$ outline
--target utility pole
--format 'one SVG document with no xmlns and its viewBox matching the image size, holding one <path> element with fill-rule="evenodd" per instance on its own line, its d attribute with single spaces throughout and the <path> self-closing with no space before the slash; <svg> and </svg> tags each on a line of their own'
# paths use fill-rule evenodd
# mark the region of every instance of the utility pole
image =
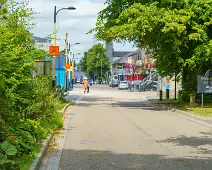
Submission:
<svg viewBox="0 0 212 170">
<path fill-rule="evenodd" d="M 54 68 L 52 82 L 52 86 L 55 87 L 56 85 L 56 56 L 54 56 Z M 56 5 L 54 8 L 54 46 L 56 46 L 56 16 L 57 14 L 56 9 Z"/>
<path fill-rule="evenodd" d="M 101 84 L 103 82 L 102 79 L 102 58 L 101 61 Z"/>
<path fill-rule="evenodd" d="M 71 84 L 72 78 L 72 71 L 69 71 L 68 73 L 69 75 L 68 80 L 69 88 L 72 89 L 72 82 Z M 68 60 L 70 65 L 71 63 L 71 50 L 70 52 L 71 48 L 71 44 L 69 42 L 69 46 L 68 49 L 69 47 L 68 51 L 69 55 L 68 53 L 69 57 L 69 59 Z"/>
<path fill-rule="evenodd" d="M 74 66 L 75 68 L 74 61 L 74 54 L 73 52 L 72 65 L 72 81 L 71 79 L 72 83 L 72 89 L 74 85 L 74 81 L 75 73 L 74 74 L 75 69 Z"/>
<path fill-rule="evenodd" d="M 66 66 L 68 63 L 68 33 L 66 33 L 66 41 L 65 39 L 66 45 Z M 68 72 L 66 69 L 66 84 L 65 82 L 66 86 L 66 93 L 68 90 Z"/>
<path fill-rule="evenodd" d="M 54 10 L 54 46 L 56 46 L 56 17 L 58 13 L 62 10 L 74 10 L 77 8 L 70 6 L 71 7 L 62 8 L 58 10 L 57 9 L 55 5 Z M 55 87 L 56 85 L 56 56 L 54 56 L 54 68 L 52 80 L 52 86 Z"/>
</svg>

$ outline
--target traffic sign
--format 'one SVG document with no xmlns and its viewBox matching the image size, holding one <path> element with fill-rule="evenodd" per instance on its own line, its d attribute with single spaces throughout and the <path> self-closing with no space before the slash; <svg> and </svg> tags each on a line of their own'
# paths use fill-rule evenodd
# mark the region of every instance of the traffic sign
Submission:
<svg viewBox="0 0 212 170">
<path fill-rule="evenodd" d="M 50 46 L 49 49 L 50 56 L 60 56 L 60 51 L 59 46 Z"/>
<path fill-rule="evenodd" d="M 66 70 L 67 71 L 72 71 L 72 64 L 66 64 L 66 68 L 65 66 Z"/>
</svg>

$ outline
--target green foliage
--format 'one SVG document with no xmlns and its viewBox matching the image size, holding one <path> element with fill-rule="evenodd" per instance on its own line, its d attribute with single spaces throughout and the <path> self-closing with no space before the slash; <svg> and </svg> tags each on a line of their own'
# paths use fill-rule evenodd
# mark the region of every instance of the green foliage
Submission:
<svg viewBox="0 0 212 170">
<path fill-rule="evenodd" d="M 35 67 L 32 61 L 42 59 L 46 56 L 48 56 L 44 51 L 35 49 L 34 43 L 31 41 L 32 37 L 29 31 L 34 26 L 29 24 L 29 21 L 34 14 L 32 10 L 27 8 L 27 4 L 23 3 L 17 3 L 12 0 L 8 0 L 7 3 L 4 3 L 0 14 L 0 46 L 1 50 L 0 57 L 0 132 L 0 169 L 21 169 L 19 168 L 26 169 L 26 163 L 28 167 L 39 149 L 43 141 L 55 130 L 63 127 L 62 115 L 57 110 L 58 103 L 60 102 L 58 97 L 56 96 L 55 89 L 52 89 L 50 77 L 38 76 L 34 78 L 32 77 L 32 73 Z M 26 161 L 27 159 L 31 161 Z"/>
<path fill-rule="evenodd" d="M 1 149 L 5 152 L 5 154 L 9 156 L 10 155 L 15 155 L 17 152 L 17 150 L 15 146 L 11 144 L 6 141 L 5 141 L 0 145 Z"/>
<path fill-rule="evenodd" d="M 117 0 L 107 0 L 108 6 L 99 13 L 99 17 L 95 27 L 91 32 L 95 31 L 96 33 L 95 37 L 100 40 L 104 40 L 108 41 L 115 40 L 118 42 L 124 42 L 128 41 L 133 42 L 136 46 L 148 49 L 153 53 L 153 57 L 156 61 L 157 69 L 162 76 L 168 76 L 182 74 L 182 89 L 190 94 L 196 91 L 196 82 L 198 74 L 202 74 L 211 67 L 212 63 L 211 42 L 212 32 L 212 23 L 211 18 L 212 4 L 212 0 L 205 0 L 201 1 L 197 0 L 151 0 L 153 1 L 137 0 L 133 1 L 127 0 L 121 2 Z"/>
<path fill-rule="evenodd" d="M 66 93 L 66 89 L 62 88 L 57 88 L 57 95 L 59 99 L 59 100 L 63 100 L 67 95 L 68 97 L 68 93 Z"/>
<path fill-rule="evenodd" d="M 87 64 L 88 56 L 88 52 L 86 52 L 88 51 L 84 52 L 84 57 L 80 60 L 79 67 L 80 67 L 82 71 L 86 73 L 88 67 Z"/>
<path fill-rule="evenodd" d="M 105 74 L 110 70 L 110 66 L 109 59 L 106 55 L 106 53 L 107 49 L 104 48 L 102 44 L 95 44 L 90 50 L 85 52 L 83 57 L 80 62 L 80 67 L 86 74 L 89 78 L 97 77 L 101 80 L 106 78 L 106 76 Z"/>
</svg>

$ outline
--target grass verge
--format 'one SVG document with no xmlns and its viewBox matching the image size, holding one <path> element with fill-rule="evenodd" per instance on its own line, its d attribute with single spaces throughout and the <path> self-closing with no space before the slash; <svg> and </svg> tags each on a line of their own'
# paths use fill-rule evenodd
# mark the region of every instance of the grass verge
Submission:
<svg viewBox="0 0 212 170">
<path fill-rule="evenodd" d="M 29 154 L 31 155 L 26 155 L 20 158 L 19 162 L 19 166 L 21 170 L 29 170 L 33 162 L 37 157 L 41 149 L 42 145 L 43 144 L 38 144 L 34 147 L 36 148 Z M 54 119 L 53 117 L 52 121 L 50 125 L 48 121 L 47 123 L 45 120 L 41 122 L 41 126 L 45 129 L 49 129 L 53 128 L 54 130 L 50 131 L 49 130 L 48 134 L 52 134 L 55 129 L 56 130 L 58 130 L 63 128 L 63 118 L 61 114 L 61 113 L 57 112 L 59 113 L 54 114 Z M 70 101 L 64 100 L 66 99 L 60 99 L 56 104 L 56 108 L 58 111 L 63 109 Z M 54 127 L 50 127 L 53 125 L 54 125 Z"/>
<path fill-rule="evenodd" d="M 57 110 L 62 110 L 65 106 L 71 102 L 72 101 L 64 100 L 66 99 L 63 99 L 59 100 L 59 101 L 57 105 Z"/>
<path fill-rule="evenodd" d="M 197 105 L 193 108 L 191 108 L 189 103 L 184 103 L 177 101 L 179 100 L 169 99 L 165 99 L 161 100 L 157 99 L 152 99 L 154 100 L 149 100 L 150 102 L 155 104 L 157 105 L 161 105 L 166 106 L 172 108 L 179 109 L 177 110 L 187 111 L 193 114 L 201 116 L 211 116 L 212 118 L 212 104 L 206 103 L 205 102 L 204 107 L 202 110 L 201 104 L 195 104 Z"/>
</svg>

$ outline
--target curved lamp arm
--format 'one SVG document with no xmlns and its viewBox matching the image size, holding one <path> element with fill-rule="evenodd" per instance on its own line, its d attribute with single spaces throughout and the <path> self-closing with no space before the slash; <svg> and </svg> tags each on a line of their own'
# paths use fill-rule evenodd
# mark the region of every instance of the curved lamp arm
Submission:
<svg viewBox="0 0 212 170">
<path fill-rule="evenodd" d="M 60 12 L 59 11 L 66 9 L 69 9 L 67 8 L 62 8 L 58 10 L 55 15 L 56 15 Z"/>
</svg>

